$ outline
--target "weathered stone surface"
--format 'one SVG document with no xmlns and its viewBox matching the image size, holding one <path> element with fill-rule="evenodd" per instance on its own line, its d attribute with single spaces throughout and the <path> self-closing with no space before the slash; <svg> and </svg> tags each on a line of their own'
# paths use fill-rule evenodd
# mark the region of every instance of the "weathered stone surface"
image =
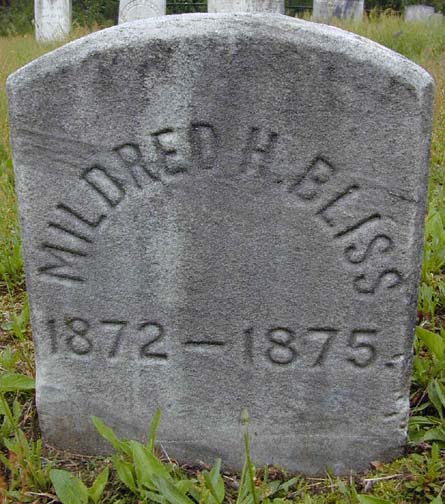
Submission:
<svg viewBox="0 0 445 504">
<path fill-rule="evenodd" d="M 406 7 L 404 13 L 404 17 L 405 21 L 412 22 L 426 21 L 430 19 L 434 14 L 434 7 L 429 6 L 425 5 L 412 5 Z"/>
<path fill-rule="evenodd" d="M 371 460 L 386 460 L 402 452 L 405 445 L 411 353 L 422 243 L 433 91 L 432 80 L 424 70 L 385 48 L 342 30 L 273 14 L 167 16 L 111 28 L 65 46 L 18 71 L 8 81 L 12 143 L 37 362 L 37 402 L 43 435 L 52 445 L 89 454 L 106 449 L 90 423 L 91 414 L 99 416 L 123 435 L 142 438 L 156 406 L 164 412 L 159 438 L 164 448 L 177 460 L 210 462 L 220 455 L 229 467 L 240 467 L 242 459 L 240 412 L 248 409 L 254 457 L 258 464 L 273 463 L 314 475 L 329 467 L 337 473 L 366 468 Z"/>
<path fill-rule="evenodd" d="M 35 35 L 37 41 L 48 42 L 65 38 L 69 34 L 71 27 L 71 0 L 35 0 L 34 8 L 35 22 Z"/>
<path fill-rule="evenodd" d="M 323 22 L 329 22 L 332 18 L 345 19 L 352 19 L 359 22 L 362 19 L 364 10 L 364 0 L 314 0 L 313 5 L 313 12 L 312 17 L 314 21 Z"/>
<path fill-rule="evenodd" d="M 279 13 L 284 14 L 285 7 L 284 0 L 208 0 L 208 13 L 225 13 L 238 12 L 249 13 L 260 12 Z"/>
<path fill-rule="evenodd" d="M 143 19 L 151 17 L 161 16 L 166 14 L 166 0 L 120 0 L 119 7 L 119 24 L 125 23 L 131 21 Z"/>
</svg>

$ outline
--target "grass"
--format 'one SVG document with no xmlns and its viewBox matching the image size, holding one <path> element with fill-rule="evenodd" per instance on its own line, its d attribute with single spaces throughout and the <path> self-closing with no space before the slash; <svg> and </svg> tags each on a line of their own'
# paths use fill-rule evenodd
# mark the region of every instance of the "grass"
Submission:
<svg viewBox="0 0 445 504">
<path fill-rule="evenodd" d="M 245 469 L 241 475 L 221 473 L 218 461 L 213 468 L 181 468 L 171 460 L 159 462 L 153 447 L 158 417 L 153 420 L 151 433 L 147 444 L 118 440 L 110 429 L 96 419 L 96 428 L 118 449 L 111 459 L 80 457 L 58 452 L 41 446 L 33 396 L 34 365 L 16 209 L 13 177 L 8 138 L 7 109 L 4 85 L 7 76 L 16 69 L 54 47 L 36 45 L 32 36 L 0 38 L 0 495 L 1 503 L 125 503 L 152 502 L 182 504 L 200 503 L 269 504 L 299 503 L 308 504 L 336 504 L 441 503 L 445 488 L 445 256 L 445 29 L 437 25 L 406 24 L 398 17 L 388 14 L 379 17 L 372 15 L 361 24 L 336 23 L 340 26 L 370 38 L 397 51 L 418 63 L 432 74 L 436 82 L 435 117 L 432 143 L 428 214 L 426 222 L 424 256 L 418 306 L 418 326 L 416 335 L 411 398 L 410 446 L 407 456 L 388 464 L 375 461 L 368 472 L 341 479 L 328 474 L 321 478 L 292 477 L 275 468 L 254 468 L 250 459 L 247 433 L 245 438 L 246 458 Z M 84 35 L 86 30 L 78 30 L 72 38 Z"/>
</svg>

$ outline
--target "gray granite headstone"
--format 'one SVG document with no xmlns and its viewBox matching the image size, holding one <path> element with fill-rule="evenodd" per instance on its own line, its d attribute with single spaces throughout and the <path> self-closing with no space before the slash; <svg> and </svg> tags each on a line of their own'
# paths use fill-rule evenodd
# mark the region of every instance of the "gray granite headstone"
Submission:
<svg viewBox="0 0 445 504">
<path fill-rule="evenodd" d="M 119 7 L 119 24 L 151 17 L 161 16 L 166 14 L 166 0 L 120 0 Z"/>
<path fill-rule="evenodd" d="M 284 14 L 284 0 L 208 0 L 208 13 L 221 13 L 240 12 L 249 13 L 260 12 L 279 13 Z"/>
<path fill-rule="evenodd" d="M 50 42 L 65 38 L 69 34 L 71 27 L 71 0 L 35 0 L 34 7 L 34 14 L 35 32 L 36 40 L 40 42 Z"/>
<path fill-rule="evenodd" d="M 433 7 L 425 5 L 412 5 L 405 8 L 404 15 L 404 20 L 408 22 L 416 22 L 427 21 L 433 16 L 435 11 Z"/>
<path fill-rule="evenodd" d="M 406 438 L 411 357 L 422 246 L 433 95 L 432 79 L 424 70 L 399 55 L 358 36 L 333 28 L 272 14 L 199 15 L 158 17 L 98 32 L 32 62 L 8 79 L 12 146 L 37 363 L 37 403 L 43 436 L 51 445 L 77 452 L 98 453 L 107 449 L 91 425 L 91 415 L 99 416 L 122 436 L 144 438 L 149 420 L 158 406 L 164 412 L 158 439 L 169 454 L 180 461 L 211 461 L 220 455 L 228 467 L 240 468 L 243 459 L 241 411 L 249 411 L 254 460 L 259 464 L 271 463 L 314 475 L 329 467 L 336 473 L 366 468 L 371 460 L 387 460 L 403 452 Z"/>
<path fill-rule="evenodd" d="M 313 6 L 312 19 L 315 21 L 328 23 L 332 18 L 345 19 L 351 19 L 359 22 L 362 19 L 364 11 L 364 0 L 313 0 Z"/>
</svg>

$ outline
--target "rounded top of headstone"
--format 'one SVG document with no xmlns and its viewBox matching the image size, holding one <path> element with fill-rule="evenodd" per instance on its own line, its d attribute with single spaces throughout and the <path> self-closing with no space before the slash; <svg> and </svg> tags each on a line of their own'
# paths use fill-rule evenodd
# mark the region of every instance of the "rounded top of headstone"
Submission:
<svg viewBox="0 0 445 504">
<path fill-rule="evenodd" d="M 146 19 L 112 27 L 89 35 L 68 44 L 37 59 L 21 68 L 9 77 L 7 84 L 10 92 L 44 76 L 55 75 L 65 67 L 81 64 L 90 58 L 108 54 L 117 51 L 124 52 L 141 50 L 147 43 L 169 41 L 185 45 L 192 40 L 204 40 L 210 36 L 213 40 L 245 40 L 252 39 L 271 44 L 282 42 L 311 50 L 315 53 L 329 53 L 340 55 L 351 63 L 366 64 L 370 69 L 379 67 L 379 71 L 385 71 L 417 92 L 432 85 L 432 77 L 422 68 L 401 55 L 361 36 L 327 25 L 304 21 L 278 14 L 232 14 L 192 14 L 168 16 Z"/>
<path fill-rule="evenodd" d="M 434 12 L 434 7 L 432 6 L 421 4 L 417 4 L 419 5 L 410 5 L 405 7 L 405 10 L 421 10 L 429 12 Z"/>
</svg>

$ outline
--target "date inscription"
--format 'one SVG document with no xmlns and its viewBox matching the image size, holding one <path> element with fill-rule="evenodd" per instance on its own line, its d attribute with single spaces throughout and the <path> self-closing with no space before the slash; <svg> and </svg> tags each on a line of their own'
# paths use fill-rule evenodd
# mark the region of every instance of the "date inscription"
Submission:
<svg viewBox="0 0 445 504">
<path fill-rule="evenodd" d="M 147 361 L 165 362 L 177 352 L 196 352 L 204 355 L 208 352 L 228 351 L 228 347 L 233 347 L 243 364 L 254 365 L 262 360 L 278 367 L 301 366 L 312 368 L 322 367 L 327 364 L 332 354 L 336 354 L 336 362 L 339 357 L 357 368 L 365 368 L 375 363 L 379 359 L 378 342 L 379 329 L 373 328 L 358 328 L 350 330 L 315 327 L 296 331 L 288 327 L 279 326 L 264 330 L 249 326 L 240 334 L 231 336 L 230 341 L 179 338 L 173 334 L 169 334 L 164 325 L 156 321 L 147 321 L 133 322 L 122 320 L 101 320 L 93 321 L 75 317 L 65 317 L 62 322 L 52 318 L 47 321 L 49 351 L 52 355 L 69 354 L 82 357 L 97 356 L 107 359 L 118 359 L 129 355 Z"/>
</svg>

